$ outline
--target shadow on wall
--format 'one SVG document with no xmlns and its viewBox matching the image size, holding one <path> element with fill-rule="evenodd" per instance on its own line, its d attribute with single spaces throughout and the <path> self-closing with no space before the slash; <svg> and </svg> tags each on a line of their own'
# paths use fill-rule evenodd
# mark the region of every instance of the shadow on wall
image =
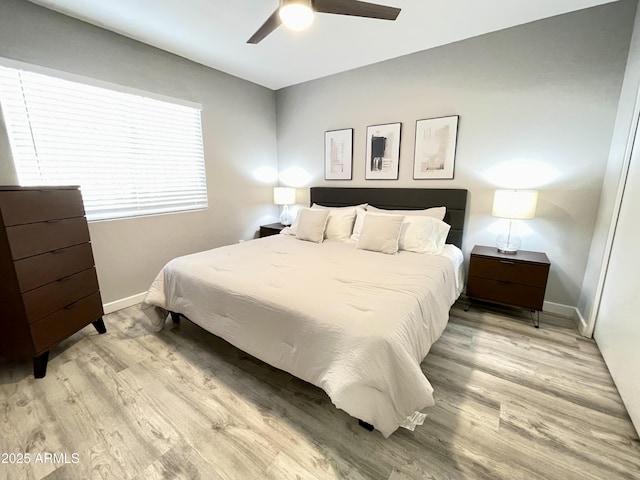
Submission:
<svg viewBox="0 0 640 480">
<path fill-rule="evenodd" d="M 483 176 L 487 182 L 494 185 L 499 188 L 516 189 L 543 189 L 544 186 L 551 184 L 559 178 L 560 174 L 556 167 L 545 162 L 534 160 L 514 160 L 499 163 L 489 168 L 484 172 Z"/>
</svg>

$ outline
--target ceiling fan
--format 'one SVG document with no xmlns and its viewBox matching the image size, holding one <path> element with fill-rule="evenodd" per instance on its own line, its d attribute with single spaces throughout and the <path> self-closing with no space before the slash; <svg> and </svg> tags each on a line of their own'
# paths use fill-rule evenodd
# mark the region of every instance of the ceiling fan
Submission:
<svg viewBox="0 0 640 480">
<path fill-rule="evenodd" d="M 402 9 L 393 7 L 354 0 L 280 0 L 280 5 L 246 43 L 257 44 L 270 34 L 282 23 L 294 30 L 301 30 L 308 27 L 313 21 L 314 13 L 324 13 L 362 17 L 387 20 L 395 20 Z"/>
</svg>

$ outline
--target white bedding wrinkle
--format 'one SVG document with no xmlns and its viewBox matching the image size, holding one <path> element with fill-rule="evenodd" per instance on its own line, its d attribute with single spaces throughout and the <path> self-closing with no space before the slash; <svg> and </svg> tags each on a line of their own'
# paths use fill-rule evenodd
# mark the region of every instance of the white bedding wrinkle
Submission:
<svg viewBox="0 0 640 480">
<path fill-rule="evenodd" d="M 406 252 L 390 255 L 355 249 L 353 244 L 329 241 L 319 244 L 301 241 L 287 235 L 276 235 L 177 258 L 168 263 L 153 282 L 142 307 L 154 325 L 162 329 L 168 311 L 175 311 L 246 352 L 323 389 L 335 405 L 354 417 L 374 425 L 386 438 L 417 411 L 433 404 L 433 389 L 420 368 L 420 363 L 446 326 L 450 307 L 460 294 L 462 285 L 459 273 L 462 263 L 462 252 L 449 244 L 441 255 L 428 255 Z"/>
</svg>

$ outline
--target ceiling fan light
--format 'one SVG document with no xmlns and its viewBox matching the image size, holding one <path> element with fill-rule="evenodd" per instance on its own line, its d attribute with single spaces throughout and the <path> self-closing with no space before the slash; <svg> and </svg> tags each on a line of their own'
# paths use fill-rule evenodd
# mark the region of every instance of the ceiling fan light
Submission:
<svg viewBox="0 0 640 480">
<path fill-rule="evenodd" d="M 310 2 L 304 1 L 300 1 L 298 2 L 283 2 L 283 4 L 279 10 L 279 16 L 285 26 L 292 30 L 299 31 L 308 28 L 313 23 L 314 17 L 314 13 L 310 5 Z"/>
</svg>

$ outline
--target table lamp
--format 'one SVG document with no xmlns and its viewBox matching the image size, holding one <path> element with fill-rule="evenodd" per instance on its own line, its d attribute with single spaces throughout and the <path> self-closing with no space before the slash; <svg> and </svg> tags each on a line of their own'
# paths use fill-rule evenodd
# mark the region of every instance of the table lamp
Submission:
<svg viewBox="0 0 640 480">
<path fill-rule="evenodd" d="M 286 226 L 291 225 L 292 221 L 289 211 L 288 205 L 292 205 L 296 203 L 296 189 L 291 187 L 274 187 L 274 204 L 283 206 L 282 212 L 280 216 L 280 223 Z"/>
<path fill-rule="evenodd" d="M 509 223 L 508 230 L 497 237 L 497 246 L 498 252 L 505 254 L 516 254 L 521 244 L 521 240 L 516 230 L 513 220 L 518 219 L 529 219 L 534 218 L 537 204 L 538 192 L 534 190 L 510 190 L 500 189 L 495 191 L 492 214 L 492 216 L 509 219 Z"/>
</svg>

